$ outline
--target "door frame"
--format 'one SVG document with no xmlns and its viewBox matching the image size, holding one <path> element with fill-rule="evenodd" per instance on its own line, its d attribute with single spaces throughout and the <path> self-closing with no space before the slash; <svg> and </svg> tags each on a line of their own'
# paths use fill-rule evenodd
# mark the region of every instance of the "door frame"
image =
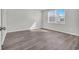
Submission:
<svg viewBox="0 0 79 59">
<path fill-rule="evenodd" d="M 1 18 L 2 18 L 1 15 L 1 8 L 0 10 L 0 28 L 1 26 L 2 19 Z M 2 37 L 0 37 L 0 51 L 2 47 L 1 46 L 2 41 L 1 43 L 1 41 Z M 0 29 L 0 36 L 2 36 L 2 31 Z"/>
<path fill-rule="evenodd" d="M 1 9 L 1 25 L 2 29 L 3 27 L 7 27 L 6 20 L 6 9 Z M 1 37 L 2 35 L 1 40 L 1 47 L 2 47 L 4 42 L 7 31 L 3 29 L 2 31 L 1 29 Z"/>
</svg>

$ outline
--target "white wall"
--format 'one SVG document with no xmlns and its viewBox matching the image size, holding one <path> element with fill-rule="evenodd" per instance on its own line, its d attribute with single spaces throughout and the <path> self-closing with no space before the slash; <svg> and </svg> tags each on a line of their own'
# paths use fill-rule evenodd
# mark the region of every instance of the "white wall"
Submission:
<svg viewBox="0 0 79 59">
<path fill-rule="evenodd" d="M 45 28 L 53 30 L 62 32 L 67 33 L 74 35 L 78 35 L 79 37 L 79 10 L 77 9 L 66 9 L 65 12 L 65 22 L 67 23 L 63 24 L 60 24 L 48 23 L 48 17 L 47 19 L 48 15 L 48 11 L 46 10 L 47 11 L 43 11 L 43 28 Z"/>
<path fill-rule="evenodd" d="M 7 9 L 6 11 L 6 15 L 7 27 L 7 31 L 10 32 L 18 31 L 30 29 L 30 28 L 36 20 L 36 23 L 37 21 L 36 28 L 40 28 L 40 23 L 41 25 L 40 21 L 41 23 L 41 10 L 37 10 L 33 9 L 35 10 L 31 9 Z"/>
</svg>

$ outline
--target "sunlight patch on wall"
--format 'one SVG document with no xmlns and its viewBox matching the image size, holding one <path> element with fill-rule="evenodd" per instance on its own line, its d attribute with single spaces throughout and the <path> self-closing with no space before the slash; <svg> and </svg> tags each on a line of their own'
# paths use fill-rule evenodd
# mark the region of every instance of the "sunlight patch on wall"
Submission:
<svg viewBox="0 0 79 59">
<path fill-rule="evenodd" d="M 37 23 L 36 20 L 30 28 L 30 30 L 35 29 L 36 29 L 36 25 Z"/>
</svg>

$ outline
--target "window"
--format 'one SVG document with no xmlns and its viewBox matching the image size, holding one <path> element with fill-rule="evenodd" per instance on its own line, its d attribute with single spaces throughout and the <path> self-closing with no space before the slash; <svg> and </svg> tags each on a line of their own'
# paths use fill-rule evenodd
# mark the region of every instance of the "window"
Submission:
<svg viewBox="0 0 79 59">
<path fill-rule="evenodd" d="M 56 23 L 61 24 L 65 24 L 65 13 L 64 9 L 58 9 L 56 10 L 52 10 L 48 11 L 48 23 Z"/>
</svg>

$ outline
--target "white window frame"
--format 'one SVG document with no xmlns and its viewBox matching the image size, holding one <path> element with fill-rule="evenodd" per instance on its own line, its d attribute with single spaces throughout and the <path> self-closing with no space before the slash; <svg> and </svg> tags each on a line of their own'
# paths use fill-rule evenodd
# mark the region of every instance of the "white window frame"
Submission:
<svg viewBox="0 0 79 59">
<path fill-rule="evenodd" d="M 49 10 L 48 13 L 48 23 L 52 23 L 61 24 L 65 24 L 65 9 L 64 12 L 64 21 L 63 22 L 59 20 L 60 21 L 54 20 L 56 21 L 50 21 L 49 17 L 49 15 L 50 17 L 49 12 L 54 12 L 54 14 L 56 14 L 56 10 L 58 9 L 54 10 Z M 55 17 L 55 19 L 56 19 L 56 18 Z"/>
</svg>

